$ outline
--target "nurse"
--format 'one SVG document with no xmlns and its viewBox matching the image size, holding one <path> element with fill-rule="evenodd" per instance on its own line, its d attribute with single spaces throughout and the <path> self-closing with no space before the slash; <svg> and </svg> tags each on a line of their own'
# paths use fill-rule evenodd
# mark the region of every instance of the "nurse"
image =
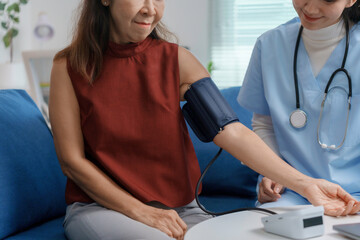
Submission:
<svg viewBox="0 0 360 240">
<path fill-rule="evenodd" d="M 276 28 L 265 33 L 257 39 L 238 100 L 240 104 L 254 113 L 252 123 L 255 132 L 280 156 L 298 170 L 307 175 L 316 178 L 321 178 L 339 184 L 356 199 L 360 200 L 360 75 L 360 26 L 358 22 L 360 18 L 359 2 L 355 0 L 293 0 L 293 6 L 299 16 Z M 279 184 L 267 178 L 260 177 L 258 188 L 258 204 L 264 207 L 309 204 L 307 200 L 291 190 L 285 189 Z"/>
</svg>

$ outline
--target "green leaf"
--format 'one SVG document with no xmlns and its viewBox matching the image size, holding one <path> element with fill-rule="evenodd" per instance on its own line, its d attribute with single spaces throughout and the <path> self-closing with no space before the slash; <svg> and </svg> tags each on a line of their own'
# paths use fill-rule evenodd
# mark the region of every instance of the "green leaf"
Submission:
<svg viewBox="0 0 360 240">
<path fill-rule="evenodd" d="M 6 30 L 8 30 L 8 27 L 7 22 L 1 22 L 1 26 Z"/>
<path fill-rule="evenodd" d="M 1 3 L 0 1 L 0 11 L 6 10 L 5 9 L 6 3 Z"/>
<path fill-rule="evenodd" d="M 27 4 L 28 2 L 28 0 L 20 0 L 20 3 L 23 4 Z"/>
<path fill-rule="evenodd" d="M 5 47 L 6 48 L 10 46 L 12 37 L 11 36 L 8 31 L 7 33 L 3 38 L 3 40 Z"/>
<path fill-rule="evenodd" d="M 212 73 L 212 72 L 215 68 L 214 69 L 214 65 L 213 61 L 210 61 L 207 65 L 207 69 L 210 74 Z"/>
<path fill-rule="evenodd" d="M 15 12 L 19 13 L 20 11 L 19 3 L 14 3 L 7 8 L 7 12 L 10 13 L 11 11 L 15 11 Z"/>
<path fill-rule="evenodd" d="M 7 32 L 3 38 L 3 42 L 4 42 L 6 48 L 9 47 L 12 41 L 12 39 L 18 35 L 18 30 L 14 28 L 11 28 L 11 29 L 7 31 Z"/>
<path fill-rule="evenodd" d="M 17 29 L 13 28 L 12 28 L 8 31 L 11 31 L 12 37 L 13 38 L 17 36 L 19 32 Z"/>
<path fill-rule="evenodd" d="M 19 23 L 19 17 L 14 16 L 16 15 L 10 14 L 9 15 L 9 16 L 14 22 Z"/>
</svg>

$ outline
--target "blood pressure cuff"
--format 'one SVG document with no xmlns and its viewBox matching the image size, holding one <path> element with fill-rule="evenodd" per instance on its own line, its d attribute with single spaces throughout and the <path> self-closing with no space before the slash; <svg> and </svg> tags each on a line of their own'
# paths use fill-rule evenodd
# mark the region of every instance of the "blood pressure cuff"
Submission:
<svg viewBox="0 0 360 240">
<path fill-rule="evenodd" d="M 222 131 L 225 126 L 231 123 L 239 120 L 235 113 L 222 95 L 213 81 L 209 78 L 204 78 L 192 84 L 185 94 L 184 97 L 187 102 L 183 107 L 182 110 L 184 117 L 199 139 L 204 142 L 211 142 L 218 133 Z"/>
</svg>

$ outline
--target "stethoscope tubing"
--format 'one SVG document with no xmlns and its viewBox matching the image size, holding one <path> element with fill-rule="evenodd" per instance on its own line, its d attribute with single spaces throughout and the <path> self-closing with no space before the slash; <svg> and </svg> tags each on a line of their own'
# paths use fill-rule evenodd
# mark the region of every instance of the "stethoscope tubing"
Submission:
<svg viewBox="0 0 360 240">
<path fill-rule="evenodd" d="M 298 85 L 297 68 L 297 58 L 300 41 L 303 29 L 303 27 L 301 24 L 297 38 L 294 55 L 293 66 L 294 84 L 295 88 L 296 100 L 296 109 L 300 109 L 299 89 Z"/>
<path fill-rule="evenodd" d="M 333 79 L 338 72 L 343 72 L 346 74 L 348 81 L 348 85 L 349 89 L 348 98 L 352 98 L 352 81 L 350 76 L 348 72 L 345 68 L 345 66 L 347 58 L 349 46 L 349 24 L 347 20 L 345 20 L 346 34 L 346 45 L 345 49 L 342 63 L 341 67 L 335 70 L 331 76 L 329 80 L 325 89 L 324 93 L 327 94 Z M 297 73 L 297 61 L 298 51 L 300 43 L 300 41 L 303 29 L 303 26 L 300 26 L 296 42 L 293 64 L 293 70 L 294 82 L 296 98 L 296 109 L 300 109 L 300 105 L 299 88 Z"/>
<path fill-rule="evenodd" d="M 345 49 L 342 63 L 341 67 L 335 70 L 332 74 L 327 83 L 326 87 L 324 91 L 324 97 L 321 104 L 320 114 L 317 129 L 317 140 L 320 146 L 325 149 L 337 150 L 342 147 L 346 138 L 350 111 L 351 107 L 352 89 L 352 81 L 350 76 L 348 72 L 345 68 L 349 47 L 349 24 L 347 19 L 345 19 L 346 37 L 346 45 Z M 320 126 L 322 118 L 325 102 L 332 82 L 337 73 L 342 72 L 346 75 L 348 82 L 348 108 L 346 122 L 345 131 L 344 136 L 340 144 L 337 146 L 333 144 L 329 146 L 321 141 L 320 136 Z M 298 52 L 301 36 L 303 30 L 303 26 L 300 26 L 296 42 L 294 55 L 293 68 L 294 81 L 296 97 L 296 109 L 290 115 L 290 124 L 295 128 L 301 128 L 305 126 L 307 121 L 307 116 L 305 111 L 301 110 L 300 105 L 299 88 L 298 84 L 297 69 L 297 60 Z"/>
</svg>

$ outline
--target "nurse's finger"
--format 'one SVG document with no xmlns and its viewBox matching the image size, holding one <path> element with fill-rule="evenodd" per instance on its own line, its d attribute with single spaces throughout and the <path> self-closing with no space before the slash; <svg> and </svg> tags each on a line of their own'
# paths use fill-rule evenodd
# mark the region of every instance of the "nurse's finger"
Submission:
<svg viewBox="0 0 360 240">
<path fill-rule="evenodd" d="M 262 194 L 258 195 L 258 202 L 260 203 L 275 202 L 273 201 L 278 200 L 266 195 L 260 195 Z"/>
<path fill-rule="evenodd" d="M 275 193 L 279 193 L 279 194 L 283 192 L 284 191 L 284 187 L 280 184 L 279 183 L 275 183 L 273 189 Z"/>
<path fill-rule="evenodd" d="M 277 192 L 275 192 L 274 187 L 275 189 L 275 185 L 276 183 L 271 180 L 269 181 L 271 181 L 271 185 L 269 189 L 268 187 L 264 188 L 264 192 L 269 196 L 275 200 L 281 197 L 281 195 Z M 281 189 L 280 190 L 281 192 Z"/>
<path fill-rule="evenodd" d="M 262 184 L 263 190 L 267 195 L 271 196 L 275 193 L 274 192 L 272 188 L 273 181 L 269 179 L 264 177 L 262 181 Z"/>
<path fill-rule="evenodd" d="M 272 198 L 264 192 L 264 187 L 262 186 L 259 187 L 258 197 L 258 201 L 261 203 L 263 203 L 271 201 Z"/>
<path fill-rule="evenodd" d="M 270 195 L 264 192 L 264 188 L 260 186 L 258 196 L 258 200 L 260 203 L 271 202 L 275 201 L 282 196 L 279 195 L 279 197 L 275 196 L 275 197 L 272 195 Z"/>
</svg>

